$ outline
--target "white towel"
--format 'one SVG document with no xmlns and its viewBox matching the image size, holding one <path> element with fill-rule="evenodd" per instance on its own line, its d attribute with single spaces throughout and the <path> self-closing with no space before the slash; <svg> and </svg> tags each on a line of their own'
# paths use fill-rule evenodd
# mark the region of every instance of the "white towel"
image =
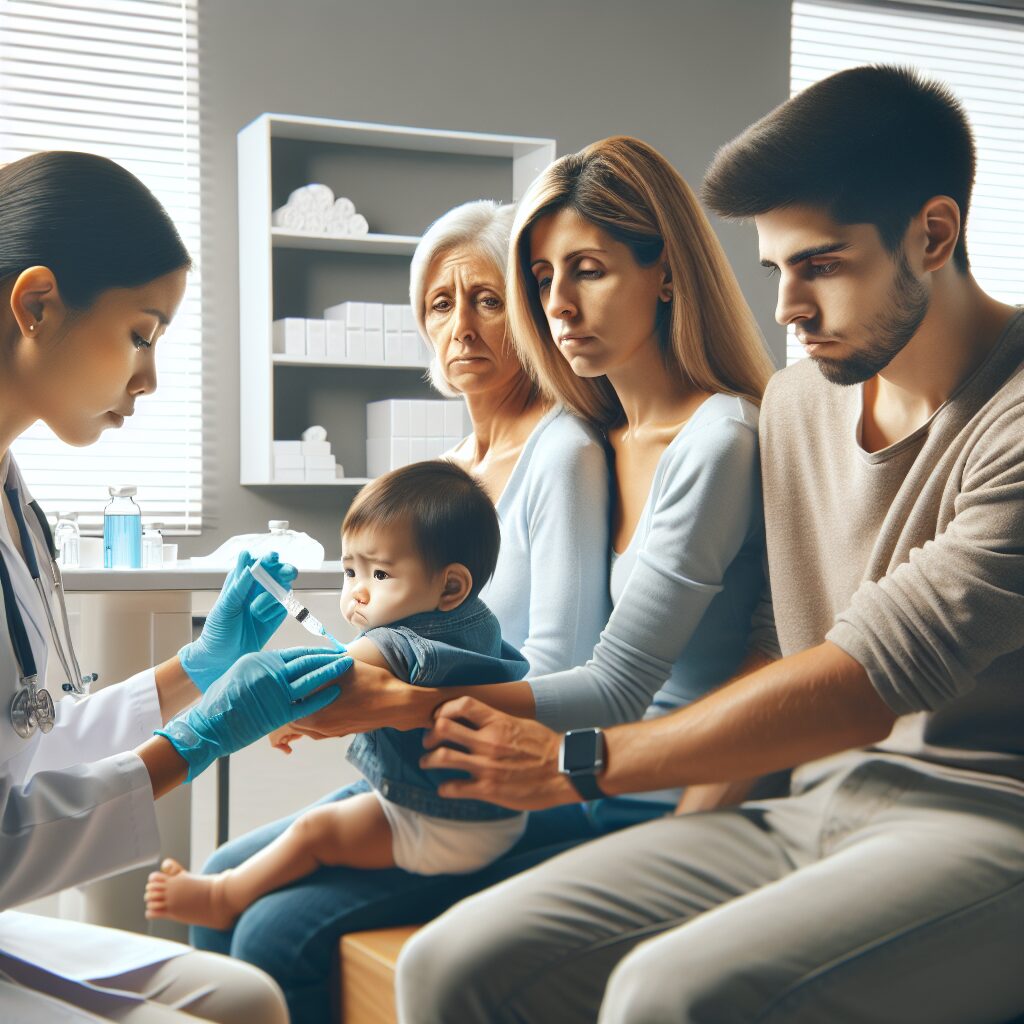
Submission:
<svg viewBox="0 0 1024 1024">
<path fill-rule="evenodd" d="M 347 234 L 354 236 L 364 236 L 368 234 L 369 228 L 368 222 L 363 215 L 357 213 L 349 219 L 347 227 Z"/>
<path fill-rule="evenodd" d="M 302 210 L 296 207 L 287 204 L 284 206 L 272 212 L 272 223 L 274 226 L 283 227 L 290 230 L 303 230 L 303 224 L 305 216 Z"/>
<path fill-rule="evenodd" d="M 333 206 L 334 200 L 333 192 L 330 187 L 323 184 L 313 183 L 294 190 L 289 197 L 287 204 L 305 210 L 311 209 L 321 211 L 325 214 Z"/>
<path fill-rule="evenodd" d="M 334 200 L 332 210 L 332 214 L 347 219 L 352 217 L 356 212 L 356 208 L 353 202 L 347 197 L 339 197 Z"/>
</svg>

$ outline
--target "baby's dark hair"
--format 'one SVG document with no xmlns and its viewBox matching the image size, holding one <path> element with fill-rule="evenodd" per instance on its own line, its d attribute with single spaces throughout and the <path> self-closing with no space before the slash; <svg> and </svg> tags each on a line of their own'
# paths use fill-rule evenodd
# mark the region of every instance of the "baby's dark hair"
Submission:
<svg viewBox="0 0 1024 1024">
<path fill-rule="evenodd" d="M 376 479 L 359 492 L 343 521 L 342 535 L 401 523 L 409 525 L 416 548 L 430 571 L 437 572 L 453 562 L 465 565 L 473 577 L 472 594 L 476 595 L 493 574 L 500 546 L 499 524 L 494 505 L 480 484 L 461 468 L 447 461 L 433 460 L 415 463 L 392 471 Z"/>
</svg>

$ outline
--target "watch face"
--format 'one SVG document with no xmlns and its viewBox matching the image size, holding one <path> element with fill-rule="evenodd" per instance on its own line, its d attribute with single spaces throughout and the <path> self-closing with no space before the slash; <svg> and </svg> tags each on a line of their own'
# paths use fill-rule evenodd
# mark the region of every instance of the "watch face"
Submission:
<svg viewBox="0 0 1024 1024">
<path fill-rule="evenodd" d="M 570 773 L 586 770 L 593 770 L 598 759 L 600 732 L 595 729 L 573 731 L 566 734 L 564 742 L 564 770 Z"/>
</svg>

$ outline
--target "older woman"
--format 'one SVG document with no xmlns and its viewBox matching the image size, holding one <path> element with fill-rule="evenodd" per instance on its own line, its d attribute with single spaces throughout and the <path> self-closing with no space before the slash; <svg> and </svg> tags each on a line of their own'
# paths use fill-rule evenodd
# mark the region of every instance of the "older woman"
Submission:
<svg viewBox="0 0 1024 1024">
<path fill-rule="evenodd" d="M 450 457 L 480 478 L 496 505 L 501 527 L 501 552 L 494 576 L 481 595 L 498 617 L 504 638 L 521 650 L 535 673 L 561 672 L 587 659 L 610 613 L 607 554 L 609 539 L 609 477 L 605 449 L 594 429 L 542 397 L 518 360 L 506 330 L 504 280 L 513 209 L 488 201 L 475 201 L 450 211 L 429 227 L 412 259 L 410 292 L 421 330 L 435 348 L 431 377 L 439 391 L 465 397 L 474 429 Z M 282 985 L 293 1020 L 312 1023 L 330 1020 L 330 980 L 339 938 L 350 931 L 428 920 L 459 899 L 598 832 L 578 805 L 535 816 L 516 849 L 486 871 L 467 876 L 417 876 L 398 869 L 376 871 L 328 867 L 295 885 L 264 897 L 247 910 L 231 932 L 192 928 L 196 947 L 228 953 L 262 967 Z M 290 824 L 294 816 L 263 827 L 220 848 L 206 865 L 207 872 L 228 870 L 269 843 Z M 365 790 L 363 782 L 324 797 L 326 804 Z"/>
</svg>

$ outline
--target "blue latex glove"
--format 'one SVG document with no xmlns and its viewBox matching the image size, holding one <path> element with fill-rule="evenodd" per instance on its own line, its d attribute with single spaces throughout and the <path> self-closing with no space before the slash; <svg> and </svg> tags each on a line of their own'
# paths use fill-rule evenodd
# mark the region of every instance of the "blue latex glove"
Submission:
<svg viewBox="0 0 1024 1024">
<path fill-rule="evenodd" d="M 201 692 L 205 691 L 243 655 L 261 650 L 287 616 L 286 610 L 249 574 L 248 569 L 257 560 L 246 551 L 241 551 L 234 568 L 227 576 L 218 599 L 206 620 L 201 636 L 179 650 L 179 660 L 184 670 Z M 261 565 L 287 590 L 299 573 L 292 565 L 280 562 L 276 551 L 260 558 Z"/>
<path fill-rule="evenodd" d="M 155 732 L 166 737 L 190 766 L 186 782 L 191 781 L 217 759 L 237 751 L 292 720 L 312 714 L 329 704 L 339 696 L 339 687 L 325 685 L 352 667 L 351 657 L 318 648 L 293 648 L 245 655 L 209 688 L 197 704 Z"/>
</svg>

